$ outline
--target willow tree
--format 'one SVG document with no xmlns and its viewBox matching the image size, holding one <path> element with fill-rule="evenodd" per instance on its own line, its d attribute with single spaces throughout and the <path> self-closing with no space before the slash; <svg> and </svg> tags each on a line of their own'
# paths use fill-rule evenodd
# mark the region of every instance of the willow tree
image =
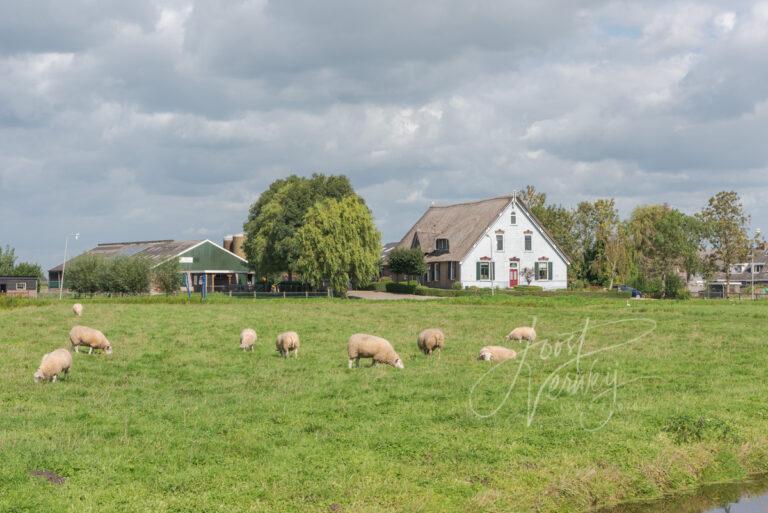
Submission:
<svg viewBox="0 0 768 513">
<path fill-rule="evenodd" d="M 373 221 L 371 212 L 362 200 L 356 196 L 350 195 L 339 200 L 330 198 L 317 203 L 307 211 L 303 226 L 297 231 L 296 236 L 300 255 L 296 266 L 304 281 L 312 286 L 317 287 L 326 281 L 332 289 L 345 297 L 350 284 L 354 286 L 367 284 L 377 276 L 381 245 L 380 235 Z"/>
<path fill-rule="evenodd" d="M 250 208 L 249 215 L 244 225 L 246 237 L 244 249 L 250 264 L 262 275 L 269 275 L 287 272 L 291 276 L 297 269 L 297 262 L 301 253 L 296 235 L 303 224 L 307 211 L 318 202 L 328 198 L 340 199 L 346 196 L 355 194 L 348 178 L 343 175 L 332 175 L 314 174 L 309 178 L 293 175 L 273 182 L 269 187 Z"/>
</svg>

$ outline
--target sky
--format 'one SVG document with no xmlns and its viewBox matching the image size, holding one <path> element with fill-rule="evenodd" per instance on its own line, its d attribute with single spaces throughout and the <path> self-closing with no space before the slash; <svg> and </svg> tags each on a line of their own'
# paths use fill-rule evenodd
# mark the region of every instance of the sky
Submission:
<svg viewBox="0 0 768 513">
<path fill-rule="evenodd" d="M 51 267 L 62 260 L 66 234 L 81 233 L 69 250 L 78 253 L 100 242 L 160 239 L 220 239 L 241 229 L 249 207 L 276 177 L 317 172 L 347 175 L 372 210 L 384 241 L 399 240 L 429 205 L 493 197 L 532 184 L 552 202 L 572 206 L 581 201 L 613 196 L 624 217 L 637 205 L 665 202 L 688 213 L 699 211 L 718 190 L 738 191 L 755 227 L 768 227 L 768 1 L 728 1 L 476 0 L 365 1 L 311 0 L 68 0 L 0 0 L 0 244 L 14 247 L 19 258 Z"/>
</svg>

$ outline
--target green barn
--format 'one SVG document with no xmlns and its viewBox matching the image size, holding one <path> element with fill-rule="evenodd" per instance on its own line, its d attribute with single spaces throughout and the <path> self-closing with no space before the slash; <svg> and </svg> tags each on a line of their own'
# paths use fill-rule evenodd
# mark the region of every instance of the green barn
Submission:
<svg viewBox="0 0 768 513">
<path fill-rule="evenodd" d="M 225 292 L 244 289 L 253 285 L 253 275 L 246 260 L 209 240 L 191 240 L 187 241 L 165 240 L 107 243 L 101 244 L 85 253 L 108 257 L 131 256 L 143 256 L 151 260 L 154 267 L 177 258 L 181 269 L 193 289 L 201 292 L 204 282 L 209 292 Z M 49 288 L 59 288 L 63 271 L 66 288 L 66 272 L 64 263 L 49 270 Z"/>
</svg>

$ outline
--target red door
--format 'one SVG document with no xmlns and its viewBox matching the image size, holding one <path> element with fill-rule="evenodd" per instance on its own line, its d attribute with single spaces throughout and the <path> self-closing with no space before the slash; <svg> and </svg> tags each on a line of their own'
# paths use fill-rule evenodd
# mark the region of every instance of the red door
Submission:
<svg viewBox="0 0 768 513">
<path fill-rule="evenodd" d="M 514 268 L 510 269 L 509 281 L 509 285 L 510 287 L 514 287 L 518 285 L 519 284 L 518 275 L 518 269 Z"/>
</svg>

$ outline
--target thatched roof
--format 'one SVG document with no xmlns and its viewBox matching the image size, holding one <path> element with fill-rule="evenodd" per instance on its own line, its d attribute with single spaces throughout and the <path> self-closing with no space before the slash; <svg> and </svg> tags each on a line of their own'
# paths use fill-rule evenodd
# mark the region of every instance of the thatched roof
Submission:
<svg viewBox="0 0 768 513">
<path fill-rule="evenodd" d="M 444 206 L 431 206 L 402 239 L 399 246 L 412 247 L 417 236 L 419 245 L 428 255 L 427 260 L 431 262 L 452 261 L 460 261 L 472 248 L 479 238 L 491 224 L 502 212 L 512 199 L 511 195 L 489 199 Z M 449 239 L 449 252 L 435 252 L 437 238 Z"/>
<path fill-rule="evenodd" d="M 409 247 L 417 245 L 425 251 L 427 262 L 462 261 L 495 220 L 499 217 L 510 202 L 515 201 L 518 209 L 526 215 L 568 264 L 570 260 L 547 231 L 519 198 L 512 195 L 507 195 L 488 199 L 443 206 L 431 206 L 406 234 L 400 242 L 398 246 Z M 436 240 L 445 238 L 449 241 L 449 251 L 436 251 Z"/>
</svg>

